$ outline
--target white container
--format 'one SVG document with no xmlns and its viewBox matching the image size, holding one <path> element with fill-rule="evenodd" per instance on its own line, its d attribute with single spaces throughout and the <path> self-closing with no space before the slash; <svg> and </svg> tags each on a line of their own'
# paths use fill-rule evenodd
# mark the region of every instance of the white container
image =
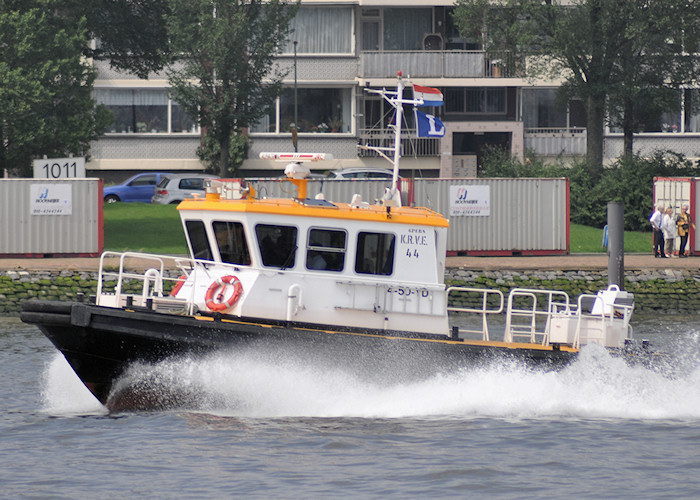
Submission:
<svg viewBox="0 0 700 500">
<path fill-rule="evenodd" d="M 65 179 L 28 179 L 0 179 L 0 256 L 40 257 L 45 256 L 98 256 L 102 252 L 104 244 L 103 195 L 103 180 L 95 178 Z"/>
<path fill-rule="evenodd" d="M 569 180 L 564 178 L 472 178 L 468 179 L 416 179 L 414 185 L 415 205 L 431 208 L 449 218 L 450 224 L 448 235 L 448 255 L 490 255 L 495 256 L 568 254 L 570 249 L 569 229 Z M 459 197 L 466 198 L 464 202 L 475 201 L 468 199 L 470 190 L 479 192 L 482 199 L 475 202 L 482 209 L 461 211 L 462 215 L 454 215 L 458 208 Z"/>
</svg>

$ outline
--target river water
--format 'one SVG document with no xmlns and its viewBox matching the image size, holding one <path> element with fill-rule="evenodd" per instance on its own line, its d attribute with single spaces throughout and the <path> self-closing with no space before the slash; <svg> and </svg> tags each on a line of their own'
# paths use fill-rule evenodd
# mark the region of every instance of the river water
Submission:
<svg viewBox="0 0 700 500">
<path fill-rule="evenodd" d="M 0 496 L 7 498 L 272 498 L 420 498 L 700 498 L 700 317 L 635 317 L 636 338 L 649 338 L 655 347 L 671 354 L 661 369 L 632 367 L 594 347 L 586 348 L 578 361 L 558 373 L 543 373 L 515 365 L 482 367 L 418 382 L 386 386 L 308 365 L 294 366 L 251 356 L 217 355 L 200 362 L 165 363 L 148 375 L 177 384 L 195 384 L 217 397 L 215 410 L 107 414 L 75 377 L 63 358 L 36 328 L 13 318 L 0 318 Z"/>
</svg>

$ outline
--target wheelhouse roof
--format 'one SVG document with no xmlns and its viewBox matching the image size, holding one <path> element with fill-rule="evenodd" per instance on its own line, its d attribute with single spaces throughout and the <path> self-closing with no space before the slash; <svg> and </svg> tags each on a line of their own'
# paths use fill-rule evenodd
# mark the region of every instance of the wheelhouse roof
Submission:
<svg viewBox="0 0 700 500">
<path fill-rule="evenodd" d="M 285 198 L 229 200 L 211 200 L 203 199 L 188 199 L 178 204 L 178 210 L 182 212 L 195 211 L 271 214 L 283 216 L 309 217 L 374 222 L 384 222 L 441 227 L 449 227 L 449 221 L 440 214 L 427 208 L 403 207 L 387 207 L 379 205 L 356 207 L 346 203 L 325 203 L 320 206 L 315 204 L 313 199 L 299 201 Z"/>
</svg>

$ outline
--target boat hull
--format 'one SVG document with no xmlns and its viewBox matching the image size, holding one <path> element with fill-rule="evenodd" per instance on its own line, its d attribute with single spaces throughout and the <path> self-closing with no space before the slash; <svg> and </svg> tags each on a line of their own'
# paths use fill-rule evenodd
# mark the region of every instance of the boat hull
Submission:
<svg viewBox="0 0 700 500">
<path fill-rule="evenodd" d="M 134 398 L 127 388 L 116 389 L 116 383 L 130 365 L 137 362 L 152 363 L 183 355 L 200 357 L 217 350 L 263 349 L 281 356 L 295 356 L 303 362 L 322 362 L 382 381 L 404 381 L 452 371 L 501 358 L 513 358 L 554 370 L 574 359 L 576 351 L 565 347 L 454 340 L 442 337 L 401 332 L 357 331 L 319 326 L 264 322 L 260 320 L 241 320 L 218 315 L 193 317 L 158 313 L 143 309 L 119 309 L 88 304 L 45 301 L 28 301 L 23 304 L 22 321 L 36 325 L 62 353 L 77 375 L 97 399 L 111 410 L 179 405 L 188 398 L 170 394 L 170 398 L 154 393 L 147 397 Z"/>
</svg>

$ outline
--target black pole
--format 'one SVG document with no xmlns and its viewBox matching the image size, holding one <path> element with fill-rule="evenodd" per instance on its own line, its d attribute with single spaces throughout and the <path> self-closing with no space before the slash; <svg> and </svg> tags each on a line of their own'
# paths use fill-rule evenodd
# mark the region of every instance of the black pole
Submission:
<svg viewBox="0 0 700 500">
<path fill-rule="evenodd" d="M 618 202 L 609 202 L 607 206 L 608 234 L 608 285 L 615 284 L 619 286 L 620 290 L 624 290 L 624 207 L 622 203 Z"/>
</svg>

